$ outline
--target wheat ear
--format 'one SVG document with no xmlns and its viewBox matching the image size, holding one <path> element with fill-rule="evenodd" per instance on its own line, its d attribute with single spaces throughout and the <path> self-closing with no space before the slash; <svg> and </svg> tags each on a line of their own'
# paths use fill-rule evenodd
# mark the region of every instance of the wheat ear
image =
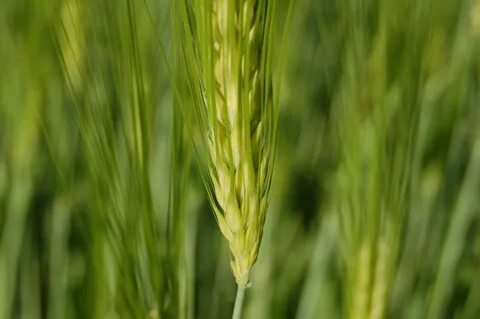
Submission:
<svg viewBox="0 0 480 319">
<path fill-rule="evenodd" d="M 214 206 L 221 231 L 229 243 L 232 256 L 231 266 L 238 285 L 247 286 L 250 271 L 257 259 L 267 207 L 270 178 L 269 165 L 273 156 L 271 149 L 273 121 L 267 114 L 274 105 L 265 91 L 266 83 L 270 80 L 262 66 L 262 54 L 266 8 L 258 8 L 253 1 L 220 1 L 213 1 L 212 24 L 216 89 L 215 102 L 215 113 L 209 115 L 210 120 L 208 145 L 211 161 L 209 173 L 214 186 L 214 194 L 218 204 Z"/>
<path fill-rule="evenodd" d="M 231 254 L 231 268 L 238 284 L 247 288 L 250 272 L 257 259 L 268 202 L 272 171 L 275 129 L 277 113 L 274 108 L 270 64 L 269 32 L 271 23 L 269 3 L 264 0 L 220 0 L 183 2 L 184 17 L 188 15 L 188 26 L 184 31 L 187 35 L 186 42 L 194 45 L 184 44 L 183 49 L 187 73 L 185 77 L 189 83 L 190 90 L 197 90 L 193 105 L 204 151 L 203 155 L 206 168 L 204 174 L 212 205 L 220 230 L 229 243 Z"/>
</svg>

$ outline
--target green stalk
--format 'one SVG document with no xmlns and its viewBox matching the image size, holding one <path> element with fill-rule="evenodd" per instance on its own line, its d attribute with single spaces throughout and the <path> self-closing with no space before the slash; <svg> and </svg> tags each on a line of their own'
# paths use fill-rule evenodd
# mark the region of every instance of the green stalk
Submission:
<svg viewBox="0 0 480 319">
<path fill-rule="evenodd" d="M 233 319 L 240 319 L 241 317 L 243 307 L 243 303 L 245 294 L 246 287 L 245 287 L 242 285 L 238 284 L 237 289 L 236 297 L 234 307 L 232 318 Z"/>
</svg>

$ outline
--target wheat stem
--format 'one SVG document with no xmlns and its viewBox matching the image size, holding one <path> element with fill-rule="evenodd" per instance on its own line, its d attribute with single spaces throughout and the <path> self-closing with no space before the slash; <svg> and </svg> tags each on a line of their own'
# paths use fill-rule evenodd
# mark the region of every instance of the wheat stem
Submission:
<svg viewBox="0 0 480 319">
<path fill-rule="evenodd" d="M 246 289 L 243 285 L 239 284 L 237 286 L 237 291 L 236 296 L 233 313 L 232 315 L 232 319 L 240 319 L 241 317 L 243 307 L 243 303 Z"/>
</svg>

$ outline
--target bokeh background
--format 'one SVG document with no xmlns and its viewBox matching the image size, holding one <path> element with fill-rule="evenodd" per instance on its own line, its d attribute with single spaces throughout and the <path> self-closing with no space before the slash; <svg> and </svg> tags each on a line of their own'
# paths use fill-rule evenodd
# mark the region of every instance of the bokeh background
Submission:
<svg viewBox="0 0 480 319">
<path fill-rule="evenodd" d="M 296 0 L 285 42 L 278 36 L 278 51 L 286 52 L 280 98 L 280 116 L 272 197 L 259 256 L 246 297 L 244 318 L 333 318 L 480 319 L 480 0 Z M 229 253 L 209 206 L 187 132 L 173 100 L 171 71 L 176 52 L 172 49 L 170 2 L 166 0 L 1 0 L 0 5 L 0 318 L 230 318 L 236 289 L 229 267 Z M 276 0 L 279 21 L 286 21 L 288 1 Z"/>
</svg>

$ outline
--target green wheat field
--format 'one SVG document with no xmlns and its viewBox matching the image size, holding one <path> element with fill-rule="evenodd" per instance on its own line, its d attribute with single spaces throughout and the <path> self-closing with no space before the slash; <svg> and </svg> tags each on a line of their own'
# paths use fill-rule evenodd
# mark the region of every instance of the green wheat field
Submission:
<svg viewBox="0 0 480 319">
<path fill-rule="evenodd" d="M 171 319 L 271 319 L 480 319 L 480 0 L 0 0 L 0 319 Z"/>
</svg>

